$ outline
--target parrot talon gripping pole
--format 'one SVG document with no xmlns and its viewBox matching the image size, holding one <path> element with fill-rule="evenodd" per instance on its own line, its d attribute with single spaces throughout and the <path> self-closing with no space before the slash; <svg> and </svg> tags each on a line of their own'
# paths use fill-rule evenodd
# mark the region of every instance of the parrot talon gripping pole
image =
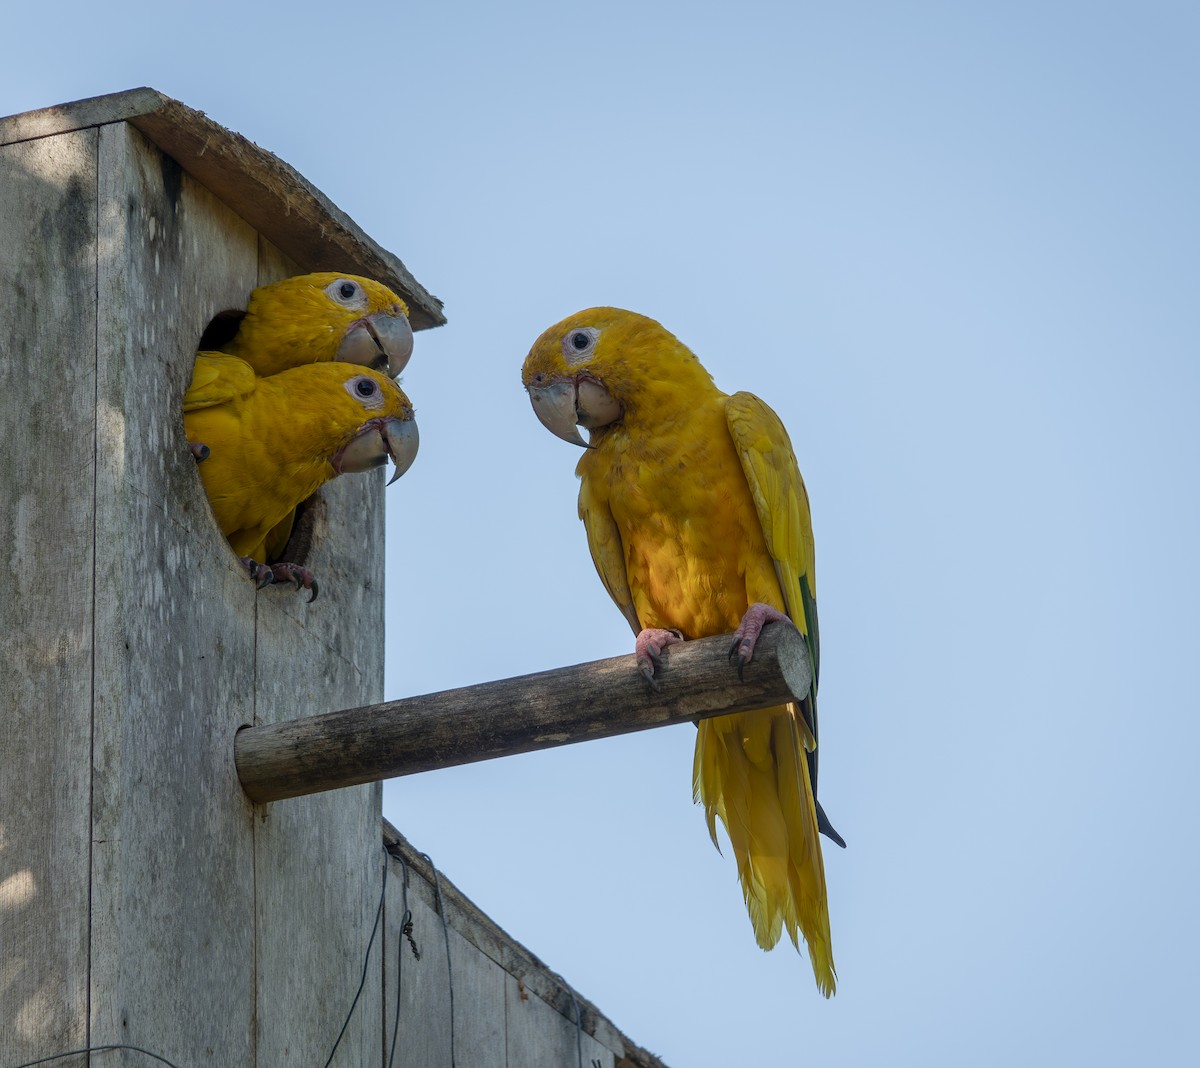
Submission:
<svg viewBox="0 0 1200 1068">
<path fill-rule="evenodd" d="M 653 690 L 658 691 L 658 684 L 655 676 L 664 663 L 663 652 L 669 647 L 684 641 L 682 632 L 676 629 L 645 628 L 638 634 L 635 645 L 635 660 L 640 672 Z"/>
<path fill-rule="evenodd" d="M 736 631 L 734 641 L 729 652 L 729 660 L 738 652 L 738 678 L 742 679 L 745 664 L 751 661 L 758 640 L 764 626 L 774 622 L 791 622 L 785 614 L 762 602 L 755 602 L 746 610 Z"/>
</svg>

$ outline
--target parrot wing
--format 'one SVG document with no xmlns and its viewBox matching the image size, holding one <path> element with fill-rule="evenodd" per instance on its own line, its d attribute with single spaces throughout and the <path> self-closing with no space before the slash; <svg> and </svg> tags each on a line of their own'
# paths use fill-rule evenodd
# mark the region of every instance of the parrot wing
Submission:
<svg viewBox="0 0 1200 1068">
<path fill-rule="evenodd" d="M 599 501 L 590 493 L 586 481 L 581 487 L 579 502 L 579 517 L 584 523 L 590 552 L 597 571 L 608 593 L 631 626 L 635 635 L 641 630 L 627 576 L 623 544 L 619 529 L 607 505 Z"/>
<path fill-rule="evenodd" d="M 820 830 L 844 848 L 845 842 L 832 826 L 817 799 L 818 731 L 816 696 L 819 671 L 819 635 L 814 585 L 815 549 L 809 500 L 787 432 L 777 414 L 756 396 L 743 392 L 732 395 L 725 404 L 728 426 L 748 484 L 785 603 L 786 612 L 805 637 L 813 672 L 808 694 L 798 703 L 812 739 L 805 739 L 806 755 Z"/>
<path fill-rule="evenodd" d="M 211 407 L 249 396 L 256 389 L 256 376 L 250 365 L 240 358 L 216 352 L 199 352 L 196 357 L 192 379 L 183 399 L 183 408 L 185 412 Z"/>
<path fill-rule="evenodd" d="M 783 594 L 787 613 L 806 638 L 814 672 L 810 692 L 815 695 L 819 670 L 819 640 L 814 587 L 815 551 L 808 497 L 786 429 L 774 411 L 756 396 L 744 392 L 731 395 L 726 404 L 727 420 Z"/>
</svg>

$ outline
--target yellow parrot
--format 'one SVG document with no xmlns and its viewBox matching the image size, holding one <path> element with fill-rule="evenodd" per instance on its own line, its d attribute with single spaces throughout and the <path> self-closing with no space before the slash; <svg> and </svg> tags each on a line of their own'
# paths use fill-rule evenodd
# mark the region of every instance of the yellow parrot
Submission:
<svg viewBox="0 0 1200 1068">
<path fill-rule="evenodd" d="M 406 303 L 387 286 L 365 277 L 329 272 L 293 276 L 255 289 L 250 295 L 246 311 L 220 314 L 201 340 L 200 349 L 213 349 L 245 359 L 259 376 L 267 376 L 303 364 L 338 360 L 363 365 L 396 378 L 406 366 L 413 351 L 413 337 Z"/>
<path fill-rule="evenodd" d="M 364 277 L 333 272 L 320 272 L 289 277 L 253 290 L 245 310 L 218 314 L 201 339 L 201 349 L 214 349 L 244 359 L 258 376 L 268 376 L 306 364 L 340 361 L 367 366 L 395 378 L 407 365 L 414 347 L 406 303 L 386 285 Z M 265 553 L 271 561 L 282 555 L 293 531 L 295 509 L 289 510 L 267 537 Z M 189 435 L 189 448 L 199 463 L 210 456 L 210 444 Z"/>
<path fill-rule="evenodd" d="M 317 595 L 318 586 L 308 569 L 285 561 L 266 566 L 266 541 L 273 528 L 326 482 L 344 473 L 364 471 L 392 460 L 396 468 L 389 485 L 410 467 L 418 450 L 418 434 L 410 402 L 398 385 L 387 376 L 355 364 L 338 362 L 309 364 L 260 378 L 243 359 L 217 352 L 199 352 L 183 405 L 187 437 L 213 443 L 210 457 L 198 468 L 220 528 L 260 586 L 275 580 L 291 581 Z"/>
<path fill-rule="evenodd" d="M 579 512 L 599 577 L 635 632 L 637 664 L 651 682 L 662 651 L 674 642 L 735 631 L 739 668 L 750 660 L 762 625 L 789 617 L 806 638 L 813 668 L 813 683 L 804 700 L 784 706 L 699 721 L 693 773 L 695 798 L 704 806 L 710 835 L 717 844 L 715 819 L 719 816 L 728 834 L 757 943 L 770 950 L 785 928 L 798 949 L 798 931 L 807 944 L 818 987 L 827 998 L 837 983 L 832 953 L 820 832 L 845 846 L 816 800 L 816 685 L 819 650 L 814 582 L 814 546 L 807 495 L 786 430 L 770 407 L 749 393 L 723 394 L 692 352 L 655 320 L 616 308 L 591 308 L 562 320 L 538 337 L 524 363 L 522 379 L 539 420 L 553 433 L 586 449 L 578 464 Z M 587 443 L 578 433 L 579 424 L 590 431 Z"/>
</svg>

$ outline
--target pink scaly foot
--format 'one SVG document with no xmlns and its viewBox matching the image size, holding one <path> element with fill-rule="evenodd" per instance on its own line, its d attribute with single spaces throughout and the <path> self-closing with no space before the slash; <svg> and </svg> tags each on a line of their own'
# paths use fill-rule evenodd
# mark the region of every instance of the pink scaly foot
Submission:
<svg viewBox="0 0 1200 1068">
<path fill-rule="evenodd" d="M 197 463 L 202 462 L 208 458 L 210 454 L 210 450 L 208 446 L 201 442 L 189 442 L 189 450 Z"/>
<path fill-rule="evenodd" d="M 655 672 L 662 664 L 662 654 L 669 646 L 680 643 L 684 640 L 680 631 L 657 628 L 645 628 L 640 631 L 635 641 L 635 653 L 637 666 L 650 685 L 656 689 Z"/>
<path fill-rule="evenodd" d="M 294 582 L 298 590 L 307 589 L 311 591 L 309 604 L 318 597 L 318 584 L 312 572 L 303 566 L 286 562 L 282 562 L 271 565 L 261 564 L 249 557 L 244 557 L 240 560 L 246 568 L 259 589 L 274 582 Z"/>
<path fill-rule="evenodd" d="M 734 641 L 729 653 L 729 659 L 738 654 L 738 678 L 742 680 L 744 665 L 752 660 L 753 652 L 762 629 L 768 623 L 789 621 L 789 616 L 762 602 L 756 602 L 747 609 L 734 635 Z"/>
</svg>

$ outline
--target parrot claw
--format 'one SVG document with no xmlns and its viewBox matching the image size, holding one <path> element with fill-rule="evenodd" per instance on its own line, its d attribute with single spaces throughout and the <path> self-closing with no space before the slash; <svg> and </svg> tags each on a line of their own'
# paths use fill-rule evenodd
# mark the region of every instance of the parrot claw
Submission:
<svg viewBox="0 0 1200 1068">
<path fill-rule="evenodd" d="M 311 571 L 300 565 L 284 562 L 271 565 L 262 564 L 249 557 L 242 557 L 241 562 L 247 569 L 258 590 L 277 582 L 294 582 L 297 589 L 309 589 L 311 593 L 308 603 L 314 601 L 318 595 L 318 584 Z"/>
<path fill-rule="evenodd" d="M 739 682 L 744 681 L 744 665 L 748 662 L 749 657 L 739 654 L 737 658 L 737 673 Z M 734 643 L 728 655 L 727 659 L 732 659 L 735 652 L 737 652 L 741 644 L 741 639 L 737 639 Z"/>
<path fill-rule="evenodd" d="M 652 662 L 645 662 L 639 661 L 639 670 L 651 691 L 658 692 L 659 686 L 654 676 L 656 669 Z"/>
<path fill-rule="evenodd" d="M 671 645 L 681 643 L 684 639 L 682 633 L 676 629 L 646 628 L 638 634 L 635 644 L 635 652 L 636 662 L 640 672 L 654 690 L 659 688 L 654 674 L 662 666 L 663 660 L 662 653 Z"/>
<path fill-rule="evenodd" d="M 189 442 L 189 449 L 197 464 L 209 458 L 210 450 L 208 446 L 201 442 Z"/>
<path fill-rule="evenodd" d="M 254 560 L 250 557 L 241 557 L 241 562 L 247 569 L 258 590 L 273 582 L 275 577 L 271 568 Z"/>
<path fill-rule="evenodd" d="M 756 602 L 748 608 L 734 634 L 734 640 L 727 658 L 732 659 L 734 655 L 738 654 L 738 664 L 737 668 L 739 681 L 743 680 L 744 666 L 752 660 L 753 652 L 762 629 L 767 623 L 789 621 L 789 616 L 762 602 Z"/>
<path fill-rule="evenodd" d="M 275 581 L 294 582 L 297 590 L 306 589 L 311 591 L 308 603 L 316 600 L 319 590 L 318 583 L 310 570 L 300 565 L 286 562 L 270 565 Z"/>
</svg>

